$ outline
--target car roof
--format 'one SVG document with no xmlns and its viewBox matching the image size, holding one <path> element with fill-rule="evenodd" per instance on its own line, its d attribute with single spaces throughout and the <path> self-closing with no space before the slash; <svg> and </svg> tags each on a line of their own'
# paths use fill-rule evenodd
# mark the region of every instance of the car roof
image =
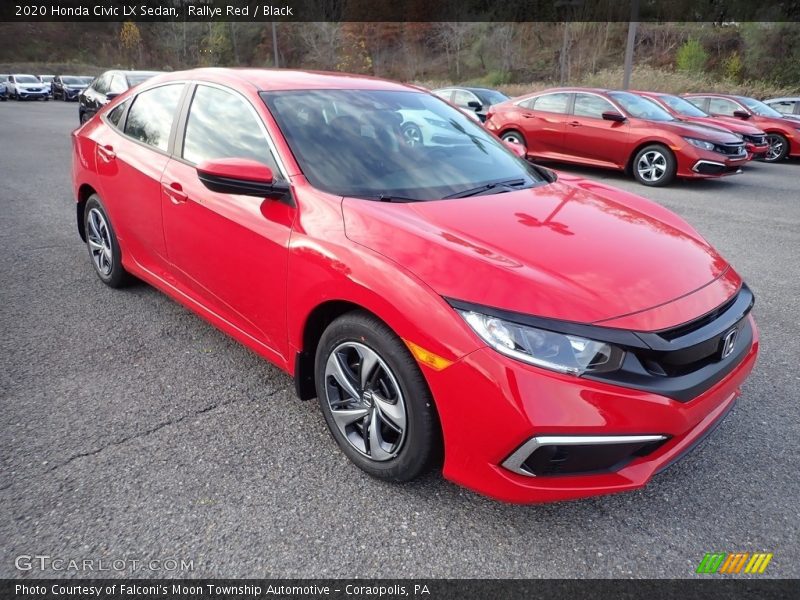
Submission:
<svg viewBox="0 0 800 600">
<path fill-rule="evenodd" d="M 158 78 L 159 82 L 173 80 L 196 79 L 231 85 L 249 84 L 260 91 L 276 91 L 326 89 L 350 89 L 398 91 L 422 91 L 419 87 L 373 77 L 332 72 L 282 69 L 224 68 L 202 68 L 165 74 Z"/>
</svg>

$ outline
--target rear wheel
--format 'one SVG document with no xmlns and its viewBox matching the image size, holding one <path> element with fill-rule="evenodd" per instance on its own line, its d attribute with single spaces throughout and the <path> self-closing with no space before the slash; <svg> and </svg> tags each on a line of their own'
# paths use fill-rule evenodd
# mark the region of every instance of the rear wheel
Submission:
<svg viewBox="0 0 800 600">
<path fill-rule="evenodd" d="M 663 186 L 668 184 L 674 179 L 676 171 L 676 159 L 670 150 L 661 144 L 653 144 L 643 148 L 635 155 L 632 166 L 633 175 L 638 182 L 648 186 Z"/>
<path fill-rule="evenodd" d="M 96 273 L 103 283 L 114 288 L 122 287 L 131 281 L 131 277 L 122 265 L 121 251 L 117 239 L 106 212 L 98 196 L 94 194 L 88 198 L 84 212 L 84 228 L 87 247 Z"/>
<path fill-rule="evenodd" d="M 416 146 L 423 143 L 423 135 L 419 126 L 411 121 L 402 125 L 401 131 L 406 142 L 409 146 Z"/>
<path fill-rule="evenodd" d="M 787 138 L 778 133 L 767 133 L 767 140 L 769 147 L 763 160 L 766 162 L 776 162 L 785 158 L 789 151 L 789 144 Z"/>
<path fill-rule="evenodd" d="M 519 132 L 515 130 L 511 130 L 504 133 L 501 137 L 502 140 L 506 142 L 518 144 L 527 149 L 524 136 Z"/>
<path fill-rule="evenodd" d="M 318 346 L 315 359 L 315 376 L 318 399 L 326 422 L 337 443 L 350 460 L 367 473 L 381 479 L 400 482 L 412 480 L 431 468 L 441 457 L 441 433 L 431 394 L 417 364 L 400 338 L 380 320 L 364 312 L 356 311 L 338 317 L 325 331 Z"/>
</svg>

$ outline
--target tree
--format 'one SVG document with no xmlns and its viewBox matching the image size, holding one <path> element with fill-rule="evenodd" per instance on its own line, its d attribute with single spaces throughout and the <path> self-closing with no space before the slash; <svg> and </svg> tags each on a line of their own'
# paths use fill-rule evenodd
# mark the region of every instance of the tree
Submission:
<svg viewBox="0 0 800 600">
<path fill-rule="evenodd" d="M 676 56 L 677 70 L 695 73 L 700 73 L 704 71 L 706 63 L 708 57 L 707 53 L 699 41 L 695 39 L 689 39 L 679 49 Z"/>
<path fill-rule="evenodd" d="M 125 50 L 128 61 L 132 64 L 134 51 L 135 51 L 140 65 L 142 61 L 142 42 L 140 30 L 134 22 L 128 22 L 123 23 L 119 36 L 121 45 Z"/>
</svg>

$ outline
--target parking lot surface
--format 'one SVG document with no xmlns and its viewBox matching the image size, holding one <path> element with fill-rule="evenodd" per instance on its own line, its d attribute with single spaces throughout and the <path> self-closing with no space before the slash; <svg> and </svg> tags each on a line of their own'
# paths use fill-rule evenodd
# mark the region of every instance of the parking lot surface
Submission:
<svg viewBox="0 0 800 600">
<path fill-rule="evenodd" d="M 704 552 L 763 551 L 775 553 L 765 576 L 800 576 L 800 205 L 800 162 L 749 165 L 743 174 L 715 181 L 679 182 L 665 189 L 647 189 L 621 174 L 585 169 L 568 169 L 651 198 L 685 217 L 731 261 L 757 295 L 755 314 L 762 332 L 762 354 L 736 408 L 706 443 L 637 492 L 553 505 L 513 506 L 483 498 L 432 475 L 402 487 L 372 480 L 347 461 L 330 437 L 316 403 L 296 400 L 290 378 L 144 283 L 119 292 L 100 284 L 77 233 L 70 184 L 70 132 L 78 123 L 76 104 L 0 102 L 0 240 L 0 576 L 98 576 L 94 572 L 16 570 L 15 557 L 36 554 L 79 559 L 190 560 L 194 569 L 186 572 L 138 570 L 134 576 L 238 577 L 691 577 Z"/>
</svg>

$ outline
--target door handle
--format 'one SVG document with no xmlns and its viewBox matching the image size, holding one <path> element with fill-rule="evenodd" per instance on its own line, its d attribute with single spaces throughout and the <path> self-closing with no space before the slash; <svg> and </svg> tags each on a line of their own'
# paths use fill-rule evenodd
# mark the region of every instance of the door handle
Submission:
<svg viewBox="0 0 800 600">
<path fill-rule="evenodd" d="M 105 145 L 103 146 L 98 146 L 98 153 L 106 162 L 110 162 L 116 158 L 116 154 L 113 149 L 112 145 Z"/>
<path fill-rule="evenodd" d="M 188 195 L 183 190 L 181 184 L 174 182 L 168 185 L 164 184 L 162 186 L 166 194 L 170 199 L 172 203 L 176 205 L 185 203 L 188 199 Z"/>
<path fill-rule="evenodd" d="M 581 123 L 577 121 L 570 121 L 572 122 L 568 122 L 568 125 L 572 127 L 576 127 L 581 126 Z"/>
<path fill-rule="evenodd" d="M 532 114 L 525 114 L 525 113 L 521 115 L 523 116 L 521 117 L 525 118 L 529 118 L 528 119 L 532 118 L 536 118 L 536 116 Z"/>
</svg>

